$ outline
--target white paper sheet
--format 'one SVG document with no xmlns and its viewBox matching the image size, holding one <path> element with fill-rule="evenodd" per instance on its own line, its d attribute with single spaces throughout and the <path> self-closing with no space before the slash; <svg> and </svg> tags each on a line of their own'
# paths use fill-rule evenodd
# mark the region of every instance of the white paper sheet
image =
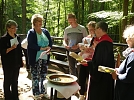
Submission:
<svg viewBox="0 0 134 100">
<path fill-rule="evenodd" d="M 46 59 L 47 61 L 48 58 L 47 51 L 45 51 L 41 53 L 39 58 L 42 59 Z"/>
<path fill-rule="evenodd" d="M 77 82 L 75 82 L 69 85 L 68 85 L 61 86 L 63 85 L 57 85 L 53 84 L 47 80 L 46 79 L 44 83 L 45 85 L 43 86 L 48 87 L 52 87 L 62 94 L 67 100 L 70 96 L 71 96 L 76 93 L 80 90 L 80 87 Z"/>
<path fill-rule="evenodd" d="M 17 39 L 17 37 L 16 37 L 12 39 L 10 39 L 10 43 L 12 47 L 14 44 L 16 45 L 20 44 L 19 43 Z"/>
<path fill-rule="evenodd" d="M 25 49 L 27 49 L 28 41 L 27 43 L 27 38 L 25 38 L 21 43 L 21 47 Z"/>
</svg>

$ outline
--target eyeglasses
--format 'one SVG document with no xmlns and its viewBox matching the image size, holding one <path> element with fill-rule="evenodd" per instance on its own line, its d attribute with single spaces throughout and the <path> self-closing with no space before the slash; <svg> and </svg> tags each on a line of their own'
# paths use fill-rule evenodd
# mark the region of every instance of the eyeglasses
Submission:
<svg viewBox="0 0 134 100">
<path fill-rule="evenodd" d="M 96 29 L 89 29 L 88 27 L 88 31 L 94 31 Z"/>
<path fill-rule="evenodd" d="M 43 22 L 43 20 L 36 20 L 39 22 Z"/>
<path fill-rule="evenodd" d="M 95 27 L 95 30 L 99 28 L 100 27 Z"/>
<path fill-rule="evenodd" d="M 19 29 L 18 28 L 10 27 L 10 29 L 15 30 Z"/>
</svg>

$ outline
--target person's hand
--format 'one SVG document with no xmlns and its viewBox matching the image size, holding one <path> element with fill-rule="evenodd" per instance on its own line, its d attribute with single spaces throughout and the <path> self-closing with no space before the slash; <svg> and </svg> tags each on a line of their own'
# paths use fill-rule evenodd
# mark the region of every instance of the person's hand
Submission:
<svg viewBox="0 0 134 100">
<path fill-rule="evenodd" d="M 15 43 L 14 45 L 7 49 L 6 53 L 7 53 L 16 48 L 17 46 Z"/>
<path fill-rule="evenodd" d="M 81 64 L 87 64 L 87 60 L 83 60 L 78 62 Z"/>
<path fill-rule="evenodd" d="M 99 42 L 98 41 L 94 41 L 93 44 L 94 49 L 95 48 Z"/>
<path fill-rule="evenodd" d="M 93 53 L 94 51 L 95 50 L 91 47 L 86 47 L 85 51 L 88 53 Z"/>
<path fill-rule="evenodd" d="M 69 46 L 65 46 L 66 49 L 70 49 L 70 47 Z"/>
<path fill-rule="evenodd" d="M 46 50 L 46 54 L 50 54 L 51 48 L 52 47 L 47 47 Z"/>
<path fill-rule="evenodd" d="M 74 50 L 75 50 L 79 48 L 78 45 L 75 45 L 70 48 Z"/>
<path fill-rule="evenodd" d="M 12 49 L 12 50 L 16 48 L 18 46 L 15 44 L 11 47 Z"/>
<path fill-rule="evenodd" d="M 111 73 L 113 79 L 116 80 L 117 80 L 118 73 L 116 69 L 115 71 Z"/>
<path fill-rule="evenodd" d="M 51 47 L 47 46 L 46 49 L 46 51 L 50 51 L 51 49 Z"/>
<path fill-rule="evenodd" d="M 42 50 L 47 51 L 51 49 L 52 48 L 48 46 L 46 47 L 41 47 L 40 50 Z"/>
<path fill-rule="evenodd" d="M 40 58 L 46 54 L 47 54 L 47 51 L 43 51 L 40 55 L 40 57 L 38 58 Z"/>
</svg>

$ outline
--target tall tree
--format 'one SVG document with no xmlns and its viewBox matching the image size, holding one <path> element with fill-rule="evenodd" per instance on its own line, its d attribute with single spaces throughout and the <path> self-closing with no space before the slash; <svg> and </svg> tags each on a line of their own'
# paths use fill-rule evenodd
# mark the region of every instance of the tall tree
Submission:
<svg viewBox="0 0 134 100">
<path fill-rule="evenodd" d="M 101 3 L 100 10 L 100 11 L 105 10 L 105 2 L 101 2 L 100 5 Z"/>
<path fill-rule="evenodd" d="M 78 0 L 74 0 L 74 13 L 78 19 L 78 9 L 77 11 L 78 7 Z"/>
<path fill-rule="evenodd" d="M 50 4 L 49 0 L 48 0 L 47 7 L 45 15 L 45 18 L 44 27 L 46 27 L 47 18 L 49 10 L 49 4 L 50 6 L 49 2 Z"/>
<path fill-rule="evenodd" d="M 0 24 L 1 22 L 0 27 L 0 34 L 1 36 L 4 32 L 3 28 L 4 30 L 4 19 L 3 21 L 4 17 L 3 19 L 4 15 L 4 4 L 5 4 L 4 0 L 1 0 L 0 7 Z"/>
<path fill-rule="evenodd" d="M 61 6 L 60 2 L 61 4 L 60 0 L 59 0 L 58 4 L 58 8 L 57 12 L 58 16 L 58 31 L 56 35 L 58 36 L 59 32 L 59 28 L 60 24 L 59 26 L 60 22 L 60 4 Z"/>
<path fill-rule="evenodd" d="M 91 0 L 89 0 L 89 5 L 88 3 L 89 7 L 88 5 L 89 9 L 89 14 L 93 12 L 93 1 Z"/>
<path fill-rule="evenodd" d="M 82 8 L 81 12 L 82 10 L 81 15 L 82 15 L 81 19 L 84 19 L 85 14 L 84 13 L 84 0 L 82 0 Z M 83 25 L 84 24 L 83 21 L 85 20 L 81 20 L 81 24 Z"/>
<path fill-rule="evenodd" d="M 64 0 L 64 11 L 65 9 L 64 13 L 65 11 L 64 18 L 64 23 L 65 27 L 64 28 L 67 26 L 67 22 L 66 21 L 67 17 L 66 14 L 67 16 L 66 5 L 66 0 Z"/>
<path fill-rule="evenodd" d="M 128 8 L 129 0 L 124 0 L 123 3 L 123 14 L 122 23 L 121 30 L 122 32 L 120 33 L 123 33 L 123 31 L 125 28 L 127 24 L 127 21 L 128 17 L 127 19 L 128 12 Z M 125 42 L 125 40 L 123 38 L 121 42 Z M 122 35 L 121 34 L 121 36 L 122 36 Z"/>
<path fill-rule="evenodd" d="M 26 34 L 26 0 L 22 0 L 22 34 Z"/>
<path fill-rule="evenodd" d="M 132 2 L 131 13 L 134 13 L 134 0 Z M 134 24 L 134 14 L 131 19 L 130 17 L 130 24 Z"/>
</svg>

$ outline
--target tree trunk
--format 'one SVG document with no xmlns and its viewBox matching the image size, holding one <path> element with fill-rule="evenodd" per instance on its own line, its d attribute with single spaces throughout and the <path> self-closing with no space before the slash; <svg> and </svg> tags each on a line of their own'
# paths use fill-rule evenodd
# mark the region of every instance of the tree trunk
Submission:
<svg viewBox="0 0 134 100">
<path fill-rule="evenodd" d="M 81 11 L 82 13 L 81 8 L 81 0 L 77 0 L 77 5 L 78 9 L 76 9 L 77 11 L 77 16 L 76 14 L 77 18 L 77 22 L 80 23 L 81 23 L 81 19 L 80 21 L 81 17 Z"/>
<path fill-rule="evenodd" d="M 46 28 L 47 16 L 49 9 L 49 0 L 48 0 L 47 9 L 44 20 L 44 28 Z"/>
<path fill-rule="evenodd" d="M 93 10 L 93 1 L 91 0 L 89 0 L 89 14 L 93 12 L 92 8 Z"/>
<path fill-rule="evenodd" d="M 20 34 L 26 34 L 26 0 L 22 0 L 22 33 Z"/>
<path fill-rule="evenodd" d="M 77 19 L 78 17 L 78 0 L 74 0 L 74 13 L 76 16 Z"/>
<path fill-rule="evenodd" d="M 66 19 L 67 21 L 67 15 L 66 4 L 66 0 L 64 0 L 64 8 L 65 12 L 64 16 L 65 24 L 64 22 L 65 26 L 64 28 L 68 25 Z"/>
<path fill-rule="evenodd" d="M 85 20 L 83 20 L 85 15 L 84 12 L 84 0 L 82 0 L 82 14 L 81 12 L 82 17 L 81 20 L 82 18 L 81 22 L 82 26 L 84 23 L 83 21 Z"/>
<path fill-rule="evenodd" d="M 1 18 L 0 23 L 1 23 L 0 26 L 0 35 L 3 35 L 4 31 L 4 22 L 3 24 L 4 20 L 3 22 L 4 17 L 3 19 L 4 15 L 3 16 L 4 12 L 4 0 L 1 1 L 0 16 L 0 20 Z"/>
<path fill-rule="evenodd" d="M 132 4 L 131 13 L 134 13 L 134 0 L 133 0 Z M 131 19 L 130 17 L 130 24 L 134 24 L 134 14 Z"/>
<path fill-rule="evenodd" d="M 59 36 L 60 31 L 59 33 L 59 28 L 60 24 L 59 26 L 60 22 L 60 0 L 58 3 L 58 31 L 56 35 Z"/>
<path fill-rule="evenodd" d="M 122 24 L 121 29 L 122 33 L 121 31 L 122 34 L 123 32 L 127 24 L 127 20 L 128 10 L 128 6 L 129 0 L 124 0 L 123 5 L 123 13 Z M 121 42 L 125 43 L 125 40 L 123 38 Z M 121 33 L 121 37 L 122 35 Z"/>
<path fill-rule="evenodd" d="M 100 11 L 104 10 L 105 8 L 105 2 L 102 2 L 100 7 Z"/>
</svg>

